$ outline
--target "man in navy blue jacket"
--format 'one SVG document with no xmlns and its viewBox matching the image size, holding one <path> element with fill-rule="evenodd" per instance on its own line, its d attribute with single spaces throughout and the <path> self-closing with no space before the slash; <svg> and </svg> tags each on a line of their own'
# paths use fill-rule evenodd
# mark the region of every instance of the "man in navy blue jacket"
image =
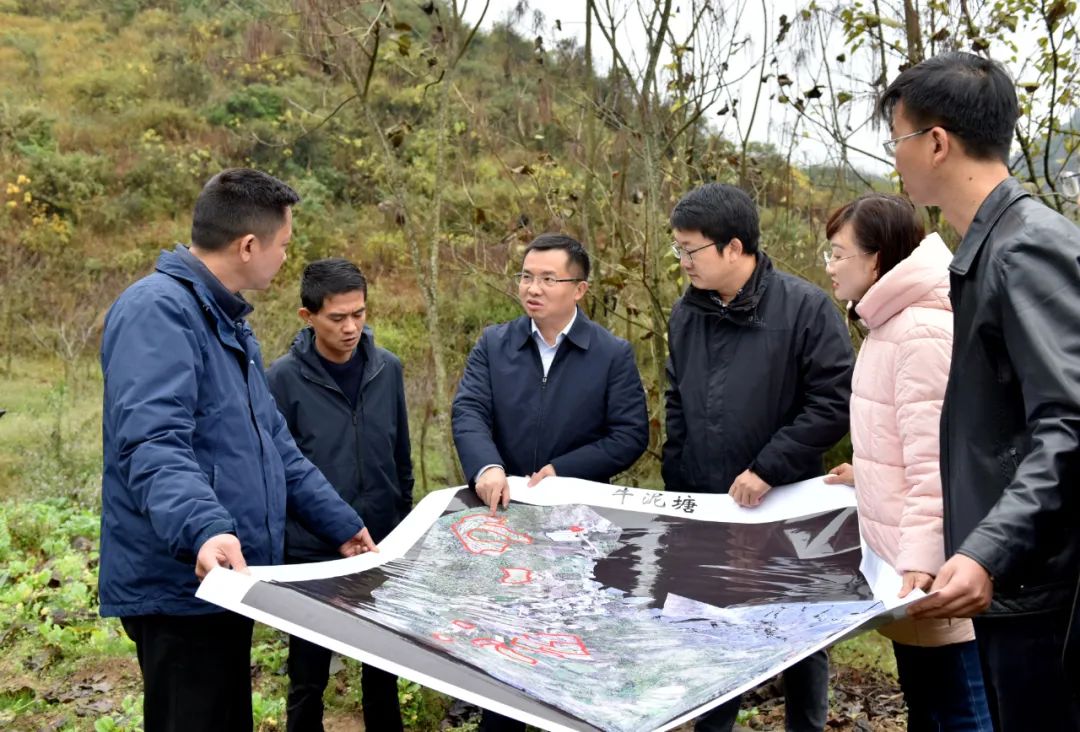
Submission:
<svg viewBox="0 0 1080 732">
<path fill-rule="evenodd" d="M 531 485 L 552 474 L 604 482 L 633 465 L 648 445 L 649 427 L 644 393 L 631 345 L 590 320 L 576 307 L 588 289 L 589 256 L 580 243 L 567 236 L 544 233 L 527 246 L 521 272 L 516 277 L 525 316 L 485 329 L 469 357 L 454 400 L 452 417 L 454 438 L 465 475 L 491 509 L 510 502 L 506 474 L 532 476 Z"/>
<path fill-rule="evenodd" d="M 453 404 L 453 432 L 462 467 L 480 497 L 494 511 L 511 499 L 506 475 L 528 475 L 532 486 L 545 477 L 557 475 L 605 482 L 631 466 L 648 446 L 649 429 L 645 395 L 630 344 L 589 320 L 576 306 L 588 290 L 589 258 L 581 244 L 570 237 L 544 233 L 527 247 L 521 271 L 517 276 L 520 300 L 527 314 L 512 321 L 486 328 L 471 352 Z M 483 714 L 482 732 L 524 729 L 524 725 L 489 712 Z"/>
<path fill-rule="evenodd" d="M 198 582 L 216 565 L 244 571 L 248 563 L 277 564 L 283 561 L 286 512 L 293 515 L 347 557 L 375 547 L 357 514 L 297 448 L 267 386 L 258 344 L 244 319 L 252 308 L 237 292 L 266 289 L 284 261 L 291 232 L 291 206 L 300 199 L 286 184 L 257 170 L 237 169 L 222 172 L 208 182 L 195 203 L 190 250 L 182 245 L 161 254 L 155 272 L 129 287 L 112 306 L 106 318 L 101 354 L 104 383 L 102 518 L 99 589 L 102 616 L 119 616 L 136 649 L 144 682 L 145 730 L 251 730 L 250 646 L 252 622 L 195 598 Z"/>
</svg>

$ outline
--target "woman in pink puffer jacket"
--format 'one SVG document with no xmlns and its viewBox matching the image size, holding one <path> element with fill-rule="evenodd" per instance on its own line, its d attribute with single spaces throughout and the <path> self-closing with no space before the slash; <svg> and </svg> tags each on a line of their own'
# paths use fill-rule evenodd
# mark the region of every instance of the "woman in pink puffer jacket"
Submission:
<svg viewBox="0 0 1080 732">
<path fill-rule="evenodd" d="M 941 483 L 939 467 L 939 420 L 949 370 L 953 323 L 949 294 L 949 264 L 953 256 L 936 233 L 927 237 L 911 203 L 898 196 L 870 193 L 835 211 L 825 227 L 831 249 L 824 257 L 837 299 L 849 301 L 849 317 L 862 321 L 868 332 L 857 358 L 852 385 L 851 424 L 854 464 L 835 467 L 827 480 L 855 485 L 861 534 L 868 545 L 903 576 L 903 597 L 914 588 L 928 590 L 944 560 Z M 909 710 L 909 730 L 991 730 L 991 724 L 971 621 L 967 620 L 906 620 L 879 629 L 893 642 L 900 681 Z"/>
</svg>

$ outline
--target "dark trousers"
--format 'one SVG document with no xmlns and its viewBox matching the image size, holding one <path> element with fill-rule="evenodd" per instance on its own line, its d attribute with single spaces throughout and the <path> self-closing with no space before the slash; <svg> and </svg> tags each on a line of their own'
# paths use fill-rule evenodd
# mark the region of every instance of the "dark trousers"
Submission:
<svg viewBox="0 0 1080 732">
<path fill-rule="evenodd" d="M 1030 730 L 1072 732 L 1080 731 L 1080 707 L 1062 667 L 1062 654 L 1069 616 L 1065 610 L 1015 616 L 978 617 L 973 620 L 979 649 L 989 705 L 995 728 L 998 732 L 1014 732 Z"/>
<path fill-rule="evenodd" d="M 897 643 L 893 643 L 900 684 L 908 709 L 908 732 L 992 732 L 993 728 L 983 681 L 978 648 L 975 640 L 936 647 L 922 647 Z"/>
<path fill-rule="evenodd" d="M 811 655 L 783 671 L 785 698 L 785 729 L 791 732 L 820 732 L 824 729 L 828 716 L 828 654 L 823 650 Z M 730 732 L 734 725 L 740 708 L 741 696 L 732 699 L 707 713 L 695 722 L 695 732 Z"/>
<path fill-rule="evenodd" d="M 332 654 L 330 650 L 295 636 L 290 636 L 288 665 L 289 687 L 287 706 L 287 732 L 323 732 L 323 694 L 327 685 Z M 365 728 L 373 732 L 403 732 L 398 696 L 396 676 L 369 665 L 363 665 L 361 673 L 362 708 Z"/>
<path fill-rule="evenodd" d="M 136 646 L 138 660 L 144 683 L 144 732 L 214 732 L 225 730 L 243 732 L 252 730 L 250 653 L 253 621 L 232 613 L 214 613 L 206 615 L 186 616 L 151 615 L 122 618 L 123 627 Z"/>
<path fill-rule="evenodd" d="M 505 716 L 489 710 L 483 710 L 479 727 L 477 732 L 524 732 L 526 728 L 525 723 Z"/>
</svg>

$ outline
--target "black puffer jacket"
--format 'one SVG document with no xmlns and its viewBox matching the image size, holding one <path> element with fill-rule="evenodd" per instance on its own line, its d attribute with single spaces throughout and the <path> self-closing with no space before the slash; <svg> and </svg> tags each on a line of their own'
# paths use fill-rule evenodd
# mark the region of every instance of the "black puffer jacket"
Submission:
<svg viewBox="0 0 1080 732">
<path fill-rule="evenodd" d="M 849 406 L 854 355 L 848 331 L 835 305 L 822 290 L 804 280 L 775 270 L 766 254 L 759 253 L 756 270 L 741 292 L 725 307 L 715 293 L 691 287 L 675 306 L 670 317 L 667 406 L 667 440 L 663 453 L 663 476 L 668 490 L 726 493 L 736 477 L 749 467 L 769 485 L 781 485 L 822 474 L 822 455 L 848 432 Z"/>
<path fill-rule="evenodd" d="M 412 508 L 413 475 L 402 366 L 396 355 L 375 346 L 370 328 L 364 328 L 359 347 L 365 350 L 364 372 L 355 409 L 323 367 L 315 351 L 313 330 L 306 328 L 299 332 L 289 352 L 272 364 L 267 374 L 270 389 L 301 452 L 316 465 L 338 492 L 360 514 L 376 542 L 382 540 Z M 323 542 L 290 517 L 286 525 L 286 554 L 288 561 L 315 561 L 340 558 L 336 548 Z"/>
<path fill-rule="evenodd" d="M 951 295 L 955 317 L 952 364 L 941 421 L 945 543 L 947 554 L 958 552 L 978 561 L 996 580 L 990 614 L 1008 614 L 1067 608 L 1074 598 L 1080 566 L 1080 229 L 1025 192 L 1017 180 L 1004 180 L 984 201 L 958 249 L 951 266 Z"/>
</svg>

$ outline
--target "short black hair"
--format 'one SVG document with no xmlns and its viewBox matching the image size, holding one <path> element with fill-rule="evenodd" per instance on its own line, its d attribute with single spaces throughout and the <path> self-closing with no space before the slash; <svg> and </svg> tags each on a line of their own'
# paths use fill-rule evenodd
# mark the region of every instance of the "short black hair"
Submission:
<svg viewBox="0 0 1080 732">
<path fill-rule="evenodd" d="M 1014 83 L 1002 66 L 997 62 L 965 52 L 952 52 L 929 58 L 903 71 L 882 93 L 876 105 L 876 115 L 887 124 L 891 124 L 896 105 L 902 101 L 905 115 L 918 127 L 940 126 L 960 139 L 967 154 L 975 159 L 1008 161 L 1019 110 Z"/>
<path fill-rule="evenodd" d="M 744 254 L 757 254 L 760 237 L 759 215 L 753 200 L 740 188 L 728 184 L 710 183 L 699 187 L 684 195 L 671 211 L 670 222 L 672 228 L 684 231 L 697 231 L 709 239 L 721 250 L 735 237 L 742 242 Z"/>
<path fill-rule="evenodd" d="M 342 258 L 328 258 L 311 262 L 304 269 L 301 280 L 301 303 L 309 312 L 316 313 L 320 311 L 328 297 L 350 292 L 361 291 L 367 298 L 367 282 L 359 267 L 349 260 Z"/>
<path fill-rule="evenodd" d="M 300 198 L 294 189 L 273 176 L 253 169 L 236 168 L 222 171 L 208 181 L 198 196 L 194 208 L 191 241 L 195 247 L 208 251 L 218 251 L 239 238 L 252 234 L 262 239 L 272 236 L 284 223 L 287 208 L 299 202 Z"/>
<path fill-rule="evenodd" d="M 569 260 L 568 264 L 571 269 L 576 267 L 582 280 L 588 280 L 591 265 L 588 253 L 580 242 L 566 235 L 553 233 L 544 233 L 532 240 L 525 250 L 525 255 L 532 251 L 544 251 L 556 249 L 564 250 L 567 254 Z"/>
</svg>

